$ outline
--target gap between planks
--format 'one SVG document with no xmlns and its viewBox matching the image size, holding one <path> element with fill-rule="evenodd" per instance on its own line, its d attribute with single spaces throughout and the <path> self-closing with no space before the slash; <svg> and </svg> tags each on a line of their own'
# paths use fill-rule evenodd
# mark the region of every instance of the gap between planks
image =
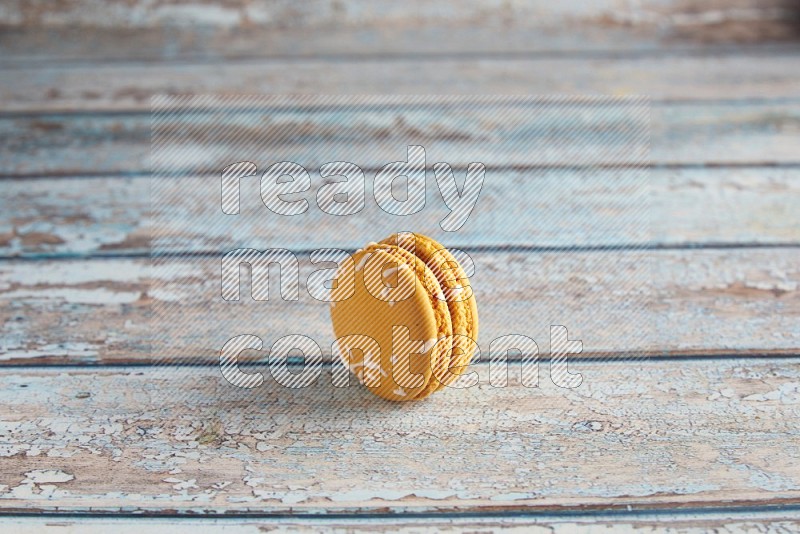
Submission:
<svg viewBox="0 0 800 534">
<path fill-rule="evenodd" d="M 48 513 L 44 512 L 9 514 L 0 513 L 6 525 L 13 525 L 13 532 L 26 534 L 31 527 L 59 532 L 105 533 L 110 529 L 126 534 L 130 528 L 138 532 L 145 526 L 149 532 L 174 532 L 176 526 L 191 528 L 193 532 L 216 532 L 220 529 L 259 533 L 268 528 L 270 532 L 295 531 L 299 528 L 311 529 L 316 528 L 335 531 L 366 531 L 419 532 L 435 526 L 438 531 L 450 532 L 501 531 L 518 531 L 548 533 L 573 532 L 590 534 L 600 528 L 612 529 L 616 532 L 635 532 L 639 531 L 689 534 L 707 532 L 711 529 L 732 534 L 749 532 L 754 523 L 788 531 L 800 527 L 800 507 L 789 504 L 780 506 L 663 509 L 643 511 L 632 509 L 597 511 L 568 510 L 561 513 L 528 513 L 524 511 L 488 513 L 452 512 L 354 515 L 340 514 L 302 515 L 239 514 L 232 516 L 224 514 L 208 514 L 201 517 L 192 517 L 187 515 L 114 513 L 112 517 L 106 514 L 63 512 Z"/>
</svg>

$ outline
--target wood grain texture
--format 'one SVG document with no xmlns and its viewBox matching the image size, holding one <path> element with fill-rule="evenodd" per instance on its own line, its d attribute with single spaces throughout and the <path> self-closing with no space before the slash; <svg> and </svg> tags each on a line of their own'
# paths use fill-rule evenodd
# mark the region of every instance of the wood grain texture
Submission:
<svg viewBox="0 0 800 534">
<path fill-rule="evenodd" d="M 280 59 L 333 61 L 382 59 L 386 61 L 414 58 L 419 60 L 454 59 L 490 60 L 519 58 L 604 59 L 610 58 L 714 55 L 782 53 L 797 48 L 791 31 L 794 21 L 778 19 L 768 26 L 753 20 L 730 21 L 739 29 L 725 36 L 725 22 L 674 26 L 652 25 L 645 28 L 622 24 L 584 24 L 570 23 L 565 27 L 492 26 L 487 24 L 376 27 L 364 26 L 333 26 L 303 32 L 290 28 L 265 29 L 263 25 L 230 27 L 163 26 L 147 28 L 123 27 L 108 28 L 63 26 L 33 27 L 4 27 L 0 35 L 0 68 L 102 66 L 130 63 L 158 65 Z"/>
<path fill-rule="evenodd" d="M 401 123 L 406 113 L 388 109 L 362 118 L 379 124 L 357 130 L 362 141 L 336 138 L 335 131 L 314 128 L 314 113 L 286 119 L 285 131 L 310 136 L 308 142 L 300 143 L 272 139 L 276 129 L 250 124 L 261 115 L 243 114 L 240 134 L 245 144 L 227 155 L 217 150 L 215 156 L 226 163 L 251 158 L 260 161 L 259 154 L 270 148 L 284 160 L 296 161 L 307 168 L 317 168 L 325 161 L 348 160 L 373 169 L 402 157 L 407 144 L 437 145 L 443 148 L 443 159 L 455 165 L 478 160 L 489 166 L 542 165 L 549 166 L 574 165 L 577 157 L 586 165 L 647 160 L 646 156 L 630 150 L 633 145 L 637 151 L 646 146 L 647 138 L 629 136 L 628 143 L 608 144 L 614 137 L 585 135 L 578 143 L 556 144 L 561 135 L 568 135 L 570 124 L 559 122 L 553 113 L 544 113 L 525 122 L 510 117 L 496 146 L 481 144 L 482 136 L 494 137 L 495 133 L 462 125 L 461 136 L 454 136 L 447 119 L 458 120 L 453 112 L 439 111 L 441 123 L 436 123 L 437 114 L 427 116 L 422 130 L 416 131 Z M 12 116 L 0 117 L 0 175 L 19 176 L 150 173 L 150 118 L 148 113 L 134 114 L 47 115 L 42 117 Z M 665 105 L 651 107 L 650 160 L 655 165 L 798 164 L 796 147 L 800 141 L 800 106 L 777 102 L 750 104 Z M 186 162 L 217 173 L 217 169 L 198 157 L 207 146 L 190 138 L 177 138 L 174 142 L 179 148 L 201 150 Z M 643 123 L 632 118 L 634 108 L 618 113 L 619 121 L 629 120 L 641 130 Z M 625 126 L 599 114 L 595 118 L 598 127 Z M 580 125 L 580 132 L 589 132 L 590 121 Z M 347 128 L 360 127 L 355 115 Z M 237 123 L 231 122 L 229 131 L 236 132 Z M 369 136 L 372 127 L 380 142 Z M 540 152 L 536 148 L 551 148 Z"/>
<path fill-rule="evenodd" d="M 196 534 L 217 533 L 260 534 L 266 531 L 278 533 L 308 531 L 340 533 L 367 532 L 398 532 L 402 534 L 416 534 L 432 531 L 451 533 L 490 533 L 494 532 L 548 534 L 646 533 L 651 534 L 700 534 L 712 531 L 719 534 L 786 534 L 800 529 L 800 518 L 793 512 L 766 512 L 739 514 L 733 510 L 718 514 L 677 512 L 672 514 L 596 514 L 551 516 L 536 514 L 521 517 L 515 514 L 476 515 L 466 518 L 444 514 L 419 517 L 387 518 L 361 517 L 329 518 L 321 517 L 239 518 L 198 518 L 180 517 L 177 522 L 175 518 L 150 517 L 146 518 L 74 517 L 6 517 L 0 531 L 18 534 L 38 533 L 42 531 L 55 534 L 103 534 L 112 530 L 119 534 L 136 534 L 144 528 L 155 534 L 173 533 L 177 528 L 189 529 Z"/>
<path fill-rule="evenodd" d="M 128 64 L 111 63 L 103 65 L 25 66 L 0 70 L 4 82 L 0 91 L 5 111 L 30 112 L 69 110 L 149 110 L 150 96 L 160 94 L 281 94 L 285 93 L 388 94 L 576 94 L 645 95 L 659 101 L 738 99 L 795 98 L 800 90 L 800 58 L 796 45 L 782 50 L 756 48 L 729 53 L 714 53 L 675 57 L 668 55 L 653 57 L 548 58 L 512 57 L 478 60 L 470 58 L 376 58 L 328 60 L 314 58 L 301 61 L 291 58 L 267 60 L 246 59 L 216 63 Z"/>
<path fill-rule="evenodd" d="M 666 246 L 800 243 L 800 211 L 796 209 L 800 191 L 800 168 L 759 167 L 755 168 L 656 168 L 640 176 L 620 170 L 581 171 L 570 169 L 515 171 L 489 171 L 478 204 L 460 233 L 444 233 L 438 224 L 448 213 L 432 183 L 429 202 L 424 211 L 408 219 L 405 227 L 417 229 L 452 247 L 523 246 L 549 247 L 662 245 Z M 79 177 L 5 180 L 0 212 L 12 214 L 0 227 L 0 254 L 4 257 L 53 257 L 149 254 L 150 239 L 150 177 Z M 169 192 L 186 209 L 175 213 L 171 234 L 176 248 L 184 252 L 215 250 L 213 243 L 243 246 L 265 244 L 303 250 L 334 246 L 361 247 L 355 236 L 388 235 L 396 230 L 396 222 L 382 215 L 371 196 L 371 174 L 367 181 L 367 205 L 360 215 L 335 220 L 317 208 L 313 200 L 323 179 L 315 177 L 308 198 L 312 199 L 310 211 L 304 217 L 272 218 L 269 224 L 251 225 L 243 235 L 235 236 L 229 227 L 208 226 L 200 236 L 191 223 L 218 211 L 218 200 L 205 198 L 194 188 L 185 188 L 182 195 Z M 243 217 L 259 218 L 258 192 L 243 185 Z M 624 184 L 632 194 L 620 194 Z M 168 221 L 161 219 L 158 227 L 165 228 Z M 496 213 L 502 205 L 502 218 Z"/>
<path fill-rule="evenodd" d="M 800 350 L 800 332 L 797 327 L 800 310 L 800 248 L 746 249 L 588 252 L 471 252 L 476 265 L 472 283 L 479 303 L 481 326 L 479 343 L 487 358 L 490 340 L 513 332 L 534 338 L 544 358 L 549 352 L 549 324 L 565 324 L 572 338 L 583 340 L 583 357 L 608 358 L 624 353 L 630 356 L 700 356 L 712 354 L 797 354 Z M 242 302 L 238 309 L 219 299 L 219 262 L 213 258 L 170 261 L 170 273 L 159 270 L 154 280 L 145 259 L 98 259 L 79 261 L 13 261 L 0 263 L 3 285 L 0 289 L 0 324 L 5 325 L 0 358 L 6 365 L 139 363 L 162 360 L 201 363 L 216 363 L 219 349 L 231 336 L 251 332 L 263 338 L 266 351 L 249 355 L 264 358 L 273 342 L 283 335 L 299 333 L 313 338 L 328 355 L 333 338 L 326 303 L 316 301 L 305 292 L 305 282 L 313 268 L 302 253 L 299 301 Z M 151 331 L 149 319 L 152 306 L 173 311 L 168 327 L 159 321 Z M 152 340 L 174 330 L 163 352 L 150 353 Z"/>
<path fill-rule="evenodd" d="M 302 33 L 306 41 L 317 33 L 334 34 L 333 47 L 382 48 L 388 40 L 392 49 L 412 50 L 417 43 L 411 42 L 404 30 L 437 30 L 436 39 L 422 40 L 430 49 L 446 46 L 455 32 L 469 30 L 480 40 L 480 30 L 491 30 L 494 39 L 485 39 L 491 47 L 506 40 L 505 47 L 530 47 L 530 42 L 543 41 L 542 47 L 554 46 L 549 42 L 566 33 L 583 36 L 590 31 L 607 35 L 600 40 L 608 46 L 629 46 L 633 37 L 643 40 L 686 40 L 704 42 L 761 42 L 795 38 L 798 5 L 788 0 L 647 0 L 634 3 L 609 0 L 555 4 L 541 0 L 522 3 L 466 1 L 429 3 L 419 0 L 404 3 L 402 7 L 389 2 L 317 0 L 300 4 L 286 4 L 263 1 L 233 1 L 220 4 L 202 0 L 149 2 L 72 0 L 51 4 L 13 0 L 5 3 L 0 11 L 0 23 L 9 28 L 31 29 L 80 27 L 84 31 L 95 29 L 126 30 L 164 29 L 173 33 L 160 53 L 172 55 L 181 52 L 179 33 L 195 37 L 188 44 L 195 50 L 199 40 L 206 39 L 219 46 L 235 39 L 235 34 L 247 32 L 294 37 Z M 522 43 L 508 38 L 524 30 L 528 32 Z M 222 42 L 209 37 L 220 35 L 213 30 L 230 30 Z M 255 38 L 252 48 L 274 41 Z M 348 32 L 356 35 L 354 40 L 342 39 Z M 136 45 L 125 54 L 137 54 Z M 40 38 L 38 46 L 47 50 Z"/>
<path fill-rule="evenodd" d="M 621 366 L 581 363 L 584 383 L 576 390 L 563 390 L 542 379 L 540 388 L 524 388 L 513 378 L 506 388 L 477 387 L 446 391 L 411 406 L 382 402 L 360 388 L 333 389 L 322 376 L 318 384 L 305 389 L 287 390 L 268 381 L 258 390 L 240 390 L 226 383 L 215 368 L 137 368 L 81 371 L 77 369 L 7 369 L 0 374 L 0 416 L 3 426 L 0 507 L 5 512 L 61 511 L 187 513 L 216 512 L 298 513 L 525 510 L 530 511 L 680 507 L 700 508 L 739 505 L 797 504 L 800 500 L 800 474 L 791 466 L 800 454 L 797 421 L 800 416 L 800 369 L 794 359 L 730 359 L 695 362 L 653 362 Z"/>
</svg>

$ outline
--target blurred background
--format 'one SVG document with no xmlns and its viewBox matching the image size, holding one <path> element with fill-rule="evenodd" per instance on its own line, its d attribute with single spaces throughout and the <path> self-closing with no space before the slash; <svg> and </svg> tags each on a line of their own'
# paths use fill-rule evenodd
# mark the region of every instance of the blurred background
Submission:
<svg viewBox="0 0 800 534">
<path fill-rule="evenodd" d="M 703 100 L 791 96 L 795 88 L 785 70 L 772 65 L 797 48 L 799 7 L 795 0 L 611 0 L 559 2 L 502 0 L 457 2 L 338 0 L 285 1 L 99 0 L 64 0 L 58 2 L 7 0 L 0 5 L 2 65 L 16 71 L 4 75 L 2 94 L 4 110 L 131 110 L 146 107 L 152 93 L 250 92 L 259 93 L 312 92 L 359 93 L 560 93 L 647 94 L 658 100 Z"/>
</svg>

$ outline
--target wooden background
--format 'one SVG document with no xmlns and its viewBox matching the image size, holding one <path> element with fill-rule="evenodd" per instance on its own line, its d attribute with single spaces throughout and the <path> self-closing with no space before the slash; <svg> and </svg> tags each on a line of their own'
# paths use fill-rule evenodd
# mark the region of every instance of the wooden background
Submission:
<svg viewBox="0 0 800 534">
<path fill-rule="evenodd" d="M 2 185 L 0 231 L 0 510 L 3 527 L 19 532 L 48 525 L 54 529 L 152 529 L 225 527 L 239 531 L 274 528 L 388 529 L 395 513 L 409 512 L 396 526 L 412 532 L 429 525 L 456 530 L 544 528 L 570 532 L 592 523 L 629 530 L 711 528 L 728 531 L 800 529 L 800 7 L 797 2 L 664 0 L 577 2 L 387 2 L 320 0 L 307 2 L 91 1 L 44 3 L 10 0 L 0 6 L 0 178 Z M 651 97 L 651 141 L 654 235 L 649 246 L 658 266 L 651 313 L 660 326 L 653 343 L 638 348 L 652 358 L 628 369 L 586 361 L 593 381 L 565 396 L 544 381 L 541 390 L 473 388 L 457 403 L 452 391 L 411 407 L 377 404 L 366 394 L 344 396 L 328 387 L 295 392 L 263 386 L 255 409 L 251 398 L 223 383 L 215 366 L 198 360 L 191 383 L 176 378 L 186 370 L 151 365 L 147 318 L 154 296 L 148 293 L 150 96 L 159 93 L 289 93 L 639 94 Z M 624 287 L 624 272 L 592 272 L 592 251 L 560 255 L 557 248 L 580 244 L 581 234 L 555 231 L 556 251 L 482 251 L 475 262 L 564 263 L 586 275 L 580 290 Z M 603 357 L 631 349 L 606 336 L 587 352 Z M 525 280 L 531 295 L 558 292 L 560 280 Z M 561 179 L 555 166 L 537 170 L 545 179 Z M 630 297 L 624 288 L 607 300 L 612 307 Z M 601 219 L 603 204 L 581 206 Z"/>
</svg>

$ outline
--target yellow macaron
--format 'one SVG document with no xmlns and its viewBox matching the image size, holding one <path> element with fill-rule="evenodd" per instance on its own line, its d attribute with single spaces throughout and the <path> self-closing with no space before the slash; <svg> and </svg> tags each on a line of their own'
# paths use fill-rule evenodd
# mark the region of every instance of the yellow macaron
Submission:
<svg viewBox="0 0 800 534">
<path fill-rule="evenodd" d="M 338 355 L 342 361 L 371 392 L 388 400 L 405 401 L 422 399 L 453 382 L 468 366 L 475 348 L 478 334 L 478 318 L 476 302 L 467 275 L 453 255 L 433 239 L 418 234 L 399 233 L 378 243 L 371 243 L 354 254 L 351 261 L 344 262 L 336 273 L 330 308 Z"/>
</svg>

